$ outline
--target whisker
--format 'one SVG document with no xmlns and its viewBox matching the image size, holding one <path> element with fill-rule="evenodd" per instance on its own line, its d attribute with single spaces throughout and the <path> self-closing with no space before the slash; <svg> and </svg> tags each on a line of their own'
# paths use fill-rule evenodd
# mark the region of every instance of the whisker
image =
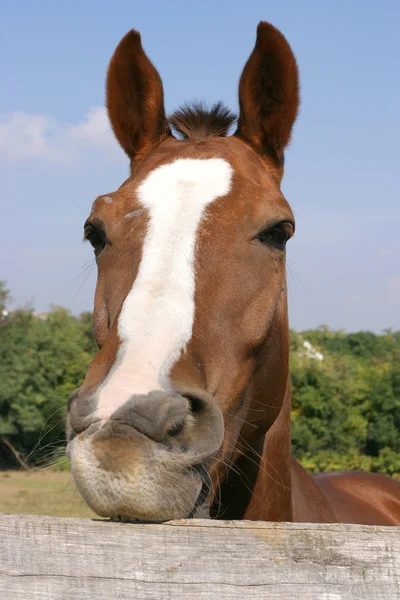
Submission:
<svg viewBox="0 0 400 600">
<path fill-rule="evenodd" d="M 311 295 L 308 289 L 290 267 L 287 260 L 286 265 L 286 267 L 292 277 L 297 279 L 297 280 L 301 285 L 308 295 L 311 297 Z"/>
<path fill-rule="evenodd" d="M 291 489 L 284 484 L 282 477 L 280 474 L 272 464 L 260 454 L 253 449 L 243 437 L 240 434 L 239 437 L 243 443 L 245 443 L 248 448 L 260 459 L 260 463 L 259 463 L 250 457 L 246 454 L 250 461 L 258 465 L 261 470 L 275 483 L 287 490 Z M 281 480 L 280 482 L 274 479 L 270 473 L 268 473 L 262 463 L 266 464 L 273 469 L 278 476 Z"/>
<path fill-rule="evenodd" d="M 23 461 L 23 464 L 20 469 L 22 469 L 24 465 L 26 465 L 28 460 L 33 457 L 37 450 L 43 450 L 47 447 L 41 448 L 40 445 L 44 437 L 54 430 L 54 428 L 61 424 L 65 418 L 59 420 L 58 422 L 49 429 L 45 431 L 45 428 L 50 419 L 54 417 L 58 412 L 65 410 L 65 407 L 63 406 L 53 412 L 46 420 L 42 426 L 39 436 L 38 440 L 33 448 Z"/>
</svg>

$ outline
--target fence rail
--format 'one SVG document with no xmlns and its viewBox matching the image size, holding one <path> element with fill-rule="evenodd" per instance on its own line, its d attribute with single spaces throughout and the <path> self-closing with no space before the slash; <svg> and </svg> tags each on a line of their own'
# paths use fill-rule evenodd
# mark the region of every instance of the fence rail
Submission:
<svg viewBox="0 0 400 600">
<path fill-rule="evenodd" d="M 400 527 L 372 527 L 353 525 L 246 522 L 242 521 L 226 522 L 203 520 L 172 521 L 166 524 L 132 524 L 103 521 L 0 514 L 0 600 L 142 600 L 184 599 L 243 600 L 254 599 L 313 600 L 400 600 Z"/>
</svg>

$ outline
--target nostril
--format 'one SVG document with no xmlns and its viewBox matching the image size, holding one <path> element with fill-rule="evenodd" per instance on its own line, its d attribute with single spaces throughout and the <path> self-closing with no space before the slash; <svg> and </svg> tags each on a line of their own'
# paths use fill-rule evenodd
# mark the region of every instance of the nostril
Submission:
<svg viewBox="0 0 400 600">
<path fill-rule="evenodd" d="M 82 390 L 82 388 L 78 388 L 69 398 L 67 412 L 69 419 L 69 424 L 71 429 L 75 434 L 79 434 L 86 430 L 94 423 L 99 421 L 96 415 L 97 399 L 91 390 Z"/>
<path fill-rule="evenodd" d="M 204 411 L 205 402 L 196 396 L 189 393 L 180 393 L 179 396 L 185 403 L 185 408 L 183 409 L 179 406 L 179 414 L 170 414 L 170 418 L 166 428 L 167 435 L 170 437 L 175 437 L 182 433 L 186 425 L 195 424 L 194 420 L 200 413 Z"/>
<path fill-rule="evenodd" d="M 167 434 L 168 436 L 173 437 L 179 435 L 182 431 L 184 427 L 184 421 L 180 421 L 176 423 L 173 426 L 168 429 Z"/>
<path fill-rule="evenodd" d="M 204 406 L 204 401 L 197 397 L 189 394 L 183 394 L 183 398 L 184 397 L 188 400 L 190 412 L 195 414 L 199 413 L 203 410 Z"/>
</svg>

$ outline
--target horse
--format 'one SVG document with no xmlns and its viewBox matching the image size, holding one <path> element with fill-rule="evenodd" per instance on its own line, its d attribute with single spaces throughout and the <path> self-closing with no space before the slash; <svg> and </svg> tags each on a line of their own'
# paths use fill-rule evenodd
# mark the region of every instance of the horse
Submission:
<svg viewBox="0 0 400 600">
<path fill-rule="evenodd" d="M 285 152 L 299 108 L 299 74 L 295 56 L 284 35 L 268 22 L 259 22 L 254 49 L 244 66 L 239 82 L 239 113 L 238 118 L 220 102 L 209 109 L 202 103 L 185 104 L 167 119 L 161 77 L 143 49 L 140 34 L 133 29 L 120 41 L 109 63 L 106 81 L 106 103 L 111 126 L 130 163 L 130 175 L 118 189 L 97 198 L 84 225 L 84 237 L 93 246 L 98 272 L 94 301 L 93 332 L 99 350 L 90 365 L 83 383 L 69 398 L 67 410 L 67 451 L 75 484 L 85 501 L 98 515 L 114 519 L 153 522 L 203 516 L 218 519 L 312 522 L 337 522 L 382 525 L 400 524 L 400 482 L 379 474 L 344 472 L 310 475 L 291 455 L 288 302 L 285 264 L 286 246 L 296 229 L 293 213 L 281 190 Z"/>
</svg>

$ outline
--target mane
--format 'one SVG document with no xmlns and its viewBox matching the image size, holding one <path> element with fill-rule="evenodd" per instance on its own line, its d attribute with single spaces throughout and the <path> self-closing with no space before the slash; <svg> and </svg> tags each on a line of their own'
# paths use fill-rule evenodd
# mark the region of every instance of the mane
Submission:
<svg viewBox="0 0 400 600">
<path fill-rule="evenodd" d="M 185 139 L 191 139 L 197 142 L 200 142 L 209 137 L 215 137 L 228 135 L 230 127 L 236 122 L 237 116 L 221 102 L 216 103 L 209 109 L 201 102 L 192 102 L 183 105 L 169 117 L 169 122 L 174 131 L 179 134 Z"/>
</svg>

